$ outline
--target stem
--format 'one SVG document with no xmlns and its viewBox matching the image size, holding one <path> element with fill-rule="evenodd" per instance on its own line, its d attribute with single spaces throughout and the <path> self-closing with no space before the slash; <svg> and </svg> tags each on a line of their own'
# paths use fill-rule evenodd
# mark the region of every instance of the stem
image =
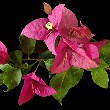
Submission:
<svg viewBox="0 0 110 110">
<path fill-rule="evenodd" d="M 32 65 L 36 64 L 38 61 L 35 61 Z"/>
<path fill-rule="evenodd" d="M 96 42 L 98 41 L 93 38 L 90 38 L 94 41 Z"/>
<path fill-rule="evenodd" d="M 41 61 L 40 60 L 34 72 L 36 72 L 39 66 Z"/>
<path fill-rule="evenodd" d="M 24 61 L 37 61 L 35 60 L 40 61 L 50 59 L 52 58 L 46 58 L 34 59 L 28 58 L 30 59 L 21 59 Z"/>
<path fill-rule="evenodd" d="M 39 61 L 43 60 L 45 59 L 22 59 L 23 61 L 27 61 L 25 60 L 30 61 L 37 61 L 35 60 Z"/>
</svg>

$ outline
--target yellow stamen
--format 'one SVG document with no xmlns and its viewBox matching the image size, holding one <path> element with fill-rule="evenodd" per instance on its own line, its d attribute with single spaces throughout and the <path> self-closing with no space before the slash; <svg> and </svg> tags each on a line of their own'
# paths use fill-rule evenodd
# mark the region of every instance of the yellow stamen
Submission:
<svg viewBox="0 0 110 110">
<path fill-rule="evenodd" d="M 51 22 L 48 22 L 45 26 L 48 30 L 52 30 L 53 28 L 53 26 Z"/>
</svg>

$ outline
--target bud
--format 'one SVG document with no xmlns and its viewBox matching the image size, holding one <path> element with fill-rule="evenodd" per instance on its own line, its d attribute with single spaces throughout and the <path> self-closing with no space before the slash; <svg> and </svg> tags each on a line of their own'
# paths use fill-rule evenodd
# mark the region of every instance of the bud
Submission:
<svg viewBox="0 0 110 110">
<path fill-rule="evenodd" d="M 45 2 L 43 3 L 44 7 L 44 11 L 47 15 L 48 14 L 52 11 L 52 7 L 48 4 Z"/>
</svg>

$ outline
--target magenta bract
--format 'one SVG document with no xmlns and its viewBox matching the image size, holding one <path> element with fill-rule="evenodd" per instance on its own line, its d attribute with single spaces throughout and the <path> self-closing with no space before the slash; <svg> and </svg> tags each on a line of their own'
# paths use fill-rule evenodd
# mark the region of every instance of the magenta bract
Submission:
<svg viewBox="0 0 110 110">
<path fill-rule="evenodd" d="M 67 31 L 73 28 L 73 27 L 78 25 L 78 22 L 76 17 L 74 13 L 65 7 L 64 6 L 66 5 L 62 4 L 60 4 L 54 8 L 48 15 L 48 20 L 47 18 L 43 18 L 37 19 L 33 21 L 26 25 L 24 29 L 22 30 L 21 34 L 25 35 L 27 37 L 37 40 L 44 40 L 44 41 L 48 48 L 52 53 L 52 54 L 56 55 L 55 48 L 55 41 L 57 37 L 57 36 L 61 35 L 65 35 L 64 36 L 70 31 Z"/>
<path fill-rule="evenodd" d="M 32 99 L 35 94 L 40 95 L 38 96 L 44 97 L 49 96 L 56 93 L 56 91 L 51 87 L 46 84 L 40 77 L 36 76 L 37 75 L 33 72 L 29 74 L 23 76 L 24 82 L 24 84 L 20 93 L 20 95 L 18 101 L 19 106 L 28 101 Z"/>
<path fill-rule="evenodd" d="M 6 47 L 0 40 L 0 64 L 4 64 L 8 61 L 9 57 L 9 55 Z"/>
<path fill-rule="evenodd" d="M 61 11 L 64 6 L 64 5 L 61 4 L 54 8 L 51 13 L 48 15 L 48 20 L 47 18 L 43 18 L 37 19 L 33 21 L 26 25 L 24 29 L 22 30 L 21 34 L 25 35 L 26 37 L 31 38 L 37 40 L 44 40 L 44 41 L 46 44 L 49 50 L 55 55 L 56 55 L 55 48 L 54 50 L 55 46 L 54 48 L 55 41 L 57 36 L 60 35 L 58 31 L 58 27 L 61 19 L 62 17 L 61 15 L 62 11 Z M 60 12 L 59 14 L 57 13 L 57 16 L 56 13 L 57 12 Z"/>
<path fill-rule="evenodd" d="M 91 54 L 83 49 L 82 47 L 79 47 L 77 43 L 73 41 L 73 42 L 72 44 L 70 40 L 70 43 L 65 41 L 65 39 L 61 38 L 61 39 L 58 46 L 56 48 L 57 55 L 56 55 L 52 66 L 51 67 L 51 72 L 54 73 L 61 73 L 67 71 L 71 66 L 75 66 L 79 68 L 88 69 L 97 67 L 97 65 L 95 61 L 93 59 L 97 57 L 98 57 L 98 49 L 97 49 Z M 93 46 L 94 48 L 98 48 L 95 46 L 95 47 Z M 96 52 L 96 56 L 94 56 L 95 54 Z M 71 47 L 76 47 L 74 48 Z M 89 54 L 91 55 L 88 55 Z"/>
</svg>

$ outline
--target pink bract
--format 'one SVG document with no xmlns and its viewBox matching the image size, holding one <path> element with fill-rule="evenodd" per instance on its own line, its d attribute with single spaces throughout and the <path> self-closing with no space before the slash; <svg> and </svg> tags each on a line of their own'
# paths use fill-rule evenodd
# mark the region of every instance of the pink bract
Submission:
<svg viewBox="0 0 110 110">
<path fill-rule="evenodd" d="M 42 97 L 46 97 L 56 93 L 56 91 L 51 87 L 46 84 L 40 77 L 36 76 L 37 75 L 33 72 L 29 74 L 23 76 L 24 82 L 24 84 L 20 93 L 20 95 L 18 101 L 19 106 L 28 101 L 32 99 L 35 94 L 36 94 Z"/>
<path fill-rule="evenodd" d="M 74 13 L 68 9 L 67 8 L 63 8 L 62 13 L 62 18 L 59 24 L 58 31 L 60 32 L 61 36 L 68 40 L 73 40 L 71 41 L 75 40 L 80 44 L 82 44 L 90 42 L 91 38 L 95 35 L 91 33 L 90 29 L 81 23 L 81 20 L 80 22 L 80 26 L 78 26 L 78 21 Z"/>
<path fill-rule="evenodd" d="M 56 48 L 57 55 L 56 55 L 53 63 L 51 67 L 51 72 L 54 73 L 61 73 L 67 71 L 72 65 L 70 63 L 71 57 L 71 53 L 68 48 L 67 46 L 63 41 L 63 39 L 61 39 L 57 47 Z"/>
<path fill-rule="evenodd" d="M 74 13 L 70 10 L 65 7 L 64 8 L 62 11 L 62 18 L 59 25 L 58 29 L 61 34 L 63 37 L 67 37 L 68 39 L 68 36 L 71 32 L 73 29 L 73 27 L 77 27 L 78 25 L 78 21 Z"/>
<path fill-rule="evenodd" d="M 75 66 L 79 68 L 86 69 L 96 68 L 100 63 L 99 54 L 99 49 L 107 43 L 107 40 L 103 40 L 99 42 L 91 42 L 84 44 L 80 44 L 79 46 L 75 40 L 71 41 L 72 40 L 66 40 L 63 38 L 61 38 L 59 43 L 57 47 L 56 46 L 57 57 L 56 55 L 53 63 L 51 67 L 51 72 L 54 73 L 61 73 L 67 71 L 71 66 Z"/>
<path fill-rule="evenodd" d="M 48 16 L 49 21 L 53 24 L 53 28 L 54 26 L 56 30 L 58 30 L 60 23 L 63 17 L 62 14 L 64 9 L 65 9 L 64 5 L 65 7 L 65 4 L 60 4 L 54 8 Z"/>
<path fill-rule="evenodd" d="M 73 27 L 73 32 L 71 37 L 76 40 L 79 44 L 84 44 L 90 42 L 91 38 L 95 35 L 91 33 L 91 30 L 80 22 L 81 27 Z"/>
<path fill-rule="evenodd" d="M 61 38 L 61 39 L 57 47 L 56 46 L 57 57 L 56 55 L 53 63 L 51 67 L 51 72 L 54 73 L 61 73 L 67 71 L 71 66 L 75 66 L 79 68 L 88 69 L 97 67 L 97 66 L 96 62 L 89 57 L 86 53 L 86 52 L 83 48 L 79 47 L 78 46 L 76 42 L 70 43 L 65 41 L 65 39 Z M 72 47 L 76 47 L 77 48 L 72 48 Z M 92 53 L 92 55 L 94 54 L 96 53 Z M 97 51 L 92 51 L 95 52 Z"/>
<path fill-rule="evenodd" d="M 92 59 L 93 60 L 97 59 L 98 57 L 99 59 L 99 54 L 98 49 L 95 45 L 91 44 L 85 44 L 83 47 L 83 48 L 85 51 L 88 57 Z"/>
<path fill-rule="evenodd" d="M 21 34 L 25 35 L 26 37 L 31 38 L 37 40 L 45 40 L 47 35 L 49 34 L 49 31 L 44 27 L 45 25 L 46 24 L 50 21 L 46 18 L 40 18 L 35 20 L 34 20 L 25 26 L 26 27 L 22 30 Z"/>
<path fill-rule="evenodd" d="M 78 25 L 78 22 L 76 17 L 74 13 L 68 9 L 66 8 L 64 4 L 60 4 L 54 8 L 48 15 L 48 20 L 47 18 L 43 18 L 37 19 L 33 21 L 26 25 L 24 29 L 22 30 L 21 34 L 25 35 L 26 37 L 31 38 L 37 40 L 44 40 L 44 41 L 48 48 L 52 53 L 52 54 L 56 55 L 55 46 L 55 41 L 57 37 L 57 36 L 62 35 L 64 34 L 65 36 L 65 32 L 67 33 L 68 31 L 67 30 L 71 28 L 73 28 L 73 27 Z M 50 22 L 52 25 L 52 29 L 48 29 L 45 27 L 48 22 Z"/>
<path fill-rule="evenodd" d="M 107 40 L 101 40 L 103 41 L 95 42 L 89 42 L 94 45 L 99 49 L 100 49 L 109 41 Z"/>
<path fill-rule="evenodd" d="M 48 48 L 52 53 L 52 54 L 56 55 L 55 48 L 54 50 L 55 46 L 54 46 L 56 38 L 59 34 L 58 30 L 57 28 L 60 22 L 61 18 L 61 8 L 65 7 L 63 6 L 65 5 L 61 4 L 59 5 L 52 10 L 52 11 L 48 16 L 48 20 L 47 18 L 43 18 L 37 19 L 33 21 L 26 25 L 24 29 L 22 30 L 21 34 L 25 35 L 26 37 L 31 38 L 37 40 L 44 40 L 44 41 L 46 44 Z M 52 23 L 52 29 L 53 27 L 52 31 L 50 28 L 50 30 L 46 28 L 46 24 L 49 22 Z M 55 14 L 55 10 L 58 12 L 60 12 L 60 14 L 54 15 Z M 55 15 L 55 19 L 54 17 Z"/>
<path fill-rule="evenodd" d="M 4 64 L 8 61 L 9 57 L 9 55 L 6 47 L 0 40 L 0 64 Z"/>
<path fill-rule="evenodd" d="M 78 42 L 80 44 L 85 44 L 89 42 L 90 42 L 91 38 L 95 35 L 91 33 L 91 30 L 80 22 L 80 25 L 82 26 L 77 26 L 72 28 L 72 31 L 71 29 L 68 35 L 69 36 L 65 36 L 65 39 L 68 39 L 73 41 L 74 40 Z"/>
<path fill-rule="evenodd" d="M 98 66 L 95 61 L 90 58 L 86 53 L 85 50 L 82 49 L 82 48 L 78 48 L 74 51 L 72 51 L 72 56 L 71 63 L 72 65 L 77 67 L 80 68 L 85 69 L 96 68 Z"/>
</svg>

